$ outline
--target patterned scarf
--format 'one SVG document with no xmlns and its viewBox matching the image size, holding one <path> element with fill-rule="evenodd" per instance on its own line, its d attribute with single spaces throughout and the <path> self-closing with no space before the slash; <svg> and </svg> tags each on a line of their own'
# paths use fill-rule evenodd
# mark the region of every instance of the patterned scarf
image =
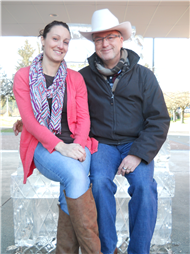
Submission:
<svg viewBox="0 0 190 254">
<path fill-rule="evenodd" d="M 127 50 L 122 48 L 121 51 L 121 56 L 120 60 L 116 66 L 114 68 L 110 69 L 104 67 L 101 59 L 97 56 L 96 56 L 95 60 L 95 64 L 98 71 L 101 73 L 105 80 L 107 80 L 107 76 L 112 76 L 117 73 L 121 70 L 121 71 L 120 75 L 118 75 L 114 82 L 112 89 L 112 92 L 114 92 L 118 83 L 120 78 L 123 76 L 127 69 L 129 69 L 130 65 L 129 59 L 128 58 L 128 54 Z"/>
<path fill-rule="evenodd" d="M 65 88 L 65 81 L 67 73 L 67 68 L 66 64 L 64 60 L 62 61 L 60 66 L 55 77 L 54 78 L 53 83 L 47 90 L 45 78 L 43 74 L 42 64 L 43 52 L 34 59 L 31 65 L 29 73 L 29 80 L 30 94 L 32 106 L 35 118 L 41 125 L 45 126 L 49 129 L 56 134 L 61 134 L 61 117 L 63 105 L 64 96 Z M 48 101 L 49 98 L 52 98 L 52 103 L 51 116 Z"/>
</svg>

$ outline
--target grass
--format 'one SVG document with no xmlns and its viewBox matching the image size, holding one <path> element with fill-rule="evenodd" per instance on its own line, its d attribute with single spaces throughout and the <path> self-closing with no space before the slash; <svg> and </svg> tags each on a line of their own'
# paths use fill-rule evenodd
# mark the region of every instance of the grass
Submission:
<svg viewBox="0 0 190 254">
<path fill-rule="evenodd" d="M 1 128 L 0 131 L 2 133 L 11 133 L 12 132 L 13 134 L 13 129 L 11 128 Z"/>
<path fill-rule="evenodd" d="M 184 123 L 182 124 L 190 124 L 190 117 L 186 117 L 185 119 L 184 117 Z M 172 119 L 171 122 L 172 123 L 176 124 L 174 123 L 178 124 L 181 124 L 181 119 L 178 119 L 174 122 Z"/>
</svg>

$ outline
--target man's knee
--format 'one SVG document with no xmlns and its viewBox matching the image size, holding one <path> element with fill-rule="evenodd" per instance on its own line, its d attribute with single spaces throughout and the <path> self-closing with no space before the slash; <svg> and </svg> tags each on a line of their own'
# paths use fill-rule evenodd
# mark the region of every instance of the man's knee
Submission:
<svg viewBox="0 0 190 254">
<path fill-rule="evenodd" d="M 155 196 L 156 198 L 157 194 L 157 184 L 155 180 L 153 178 L 152 181 L 146 181 L 148 180 L 142 181 L 136 181 L 132 184 L 130 186 L 128 190 L 128 192 L 131 197 L 135 195 L 142 199 L 147 199 L 151 198 Z"/>
<path fill-rule="evenodd" d="M 90 180 L 92 184 L 92 190 L 94 195 L 103 195 L 103 193 L 107 193 L 107 192 L 112 194 L 114 195 L 116 193 L 117 187 L 115 183 L 110 179 L 104 176 L 100 177 L 93 176 L 93 178 L 91 175 Z"/>
<path fill-rule="evenodd" d="M 108 179 L 103 176 L 97 176 L 93 175 L 92 177 L 90 174 L 90 182 L 91 182 L 94 189 L 103 189 L 105 186 L 106 188 L 106 186 L 109 181 Z"/>
</svg>

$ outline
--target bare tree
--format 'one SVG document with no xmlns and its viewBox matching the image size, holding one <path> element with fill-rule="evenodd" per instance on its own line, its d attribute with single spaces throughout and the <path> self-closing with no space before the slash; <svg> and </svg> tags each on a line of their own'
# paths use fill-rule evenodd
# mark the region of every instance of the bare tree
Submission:
<svg viewBox="0 0 190 254">
<path fill-rule="evenodd" d="M 180 92 L 176 94 L 176 99 L 177 97 L 178 104 L 181 110 L 181 123 L 184 123 L 184 111 L 186 108 L 186 107 L 190 106 L 190 92 L 188 91 L 186 92 Z"/>
<path fill-rule="evenodd" d="M 164 96 L 166 104 L 167 107 L 169 112 L 170 112 L 170 115 L 172 116 L 174 123 L 176 120 L 176 112 L 179 106 L 178 105 L 175 100 L 175 94 L 171 92 L 169 93 L 164 93 Z"/>
<path fill-rule="evenodd" d="M 164 96 L 168 110 L 172 114 L 174 123 L 176 120 L 176 113 L 179 108 L 181 109 L 181 122 L 184 123 L 184 112 L 185 108 L 189 106 L 190 104 L 190 94 L 187 90 L 187 92 L 176 92 L 164 93 Z"/>
</svg>

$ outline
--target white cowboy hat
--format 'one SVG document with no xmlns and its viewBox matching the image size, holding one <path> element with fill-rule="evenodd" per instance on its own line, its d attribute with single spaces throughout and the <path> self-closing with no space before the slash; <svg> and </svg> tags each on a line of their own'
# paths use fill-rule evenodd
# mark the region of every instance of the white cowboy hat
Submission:
<svg viewBox="0 0 190 254">
<path fill-rule="evenodd" d="M 127 21 L 120 24 L 119 23 L 118 19 L 107 9 L 102 9 L 94 12 L 92 17 L 91 24 L 92 30 L 89 32 L 85 32 L 79 31 L 85 38 L 91 41 L 93 41 L 92 36 L 92 34 L 99 32 L 101 32 L 113 30 L 118 30 L 122 35 L 125 41 L 131 37 L 132 32 L 132 28 L 131 23 Z"/>
</svg>

